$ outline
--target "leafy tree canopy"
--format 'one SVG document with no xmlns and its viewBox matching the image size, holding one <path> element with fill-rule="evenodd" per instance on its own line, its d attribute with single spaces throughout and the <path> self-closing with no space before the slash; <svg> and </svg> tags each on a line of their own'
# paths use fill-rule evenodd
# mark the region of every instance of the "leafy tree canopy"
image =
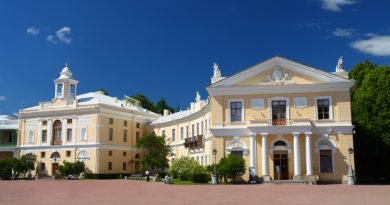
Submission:
<svg viewBox="0 0 390 205">
<path fill-rule="evenodd" d="M 167 156 L 170 152 L 170 147 L 165 143 L 165 139 L 161 136 L 157 136 L 153 131 L 152 133 L 148 133 L 138 140 L 136 144 L 137 148 L 144 149 L 145 153 L 141 158 L 141 162 L 144 167 L 144 168 L 149 169 L 154 172 L 158 172 L 158 171 L 163 169 L 166 167 L 168 167 L 168 163 Z"/>
</svg>

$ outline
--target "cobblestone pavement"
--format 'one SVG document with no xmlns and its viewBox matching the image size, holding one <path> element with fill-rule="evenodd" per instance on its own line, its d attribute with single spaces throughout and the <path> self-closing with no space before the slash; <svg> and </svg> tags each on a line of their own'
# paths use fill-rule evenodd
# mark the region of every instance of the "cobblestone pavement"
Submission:
<svg viewBox="0 0 390 205">
<path fill-rule="evenodd" d="M 38 204 L 63 205 L 92 204 L 96 205 L 103 204 L 108 204 L 112 205 L 119 204 L 140 204 L 145 205 L 156 204 L 160 205 L 164 204 L 175 205 L 194 204 L 198 205 L 205 204 L 209 205 L 248 204 L 262 204 L 266 205 L 271 204 L 275 205 L 280 204 L 295 204 L 299 205 L 312 204 L 326 204 L 373 205 L 390 204 L 390 185 L 361 185 L 357 186 L 337 185 L 274 185 L 270 184 L 264 185 L 167 185 L 159 183 L 123 180 L 88 180 L 72 181 L 60 180 L 56 181 L 46 180 L 40 180 L 38 181 L 0 181 L 0 205 L 17 204 Z"/>
</svg>

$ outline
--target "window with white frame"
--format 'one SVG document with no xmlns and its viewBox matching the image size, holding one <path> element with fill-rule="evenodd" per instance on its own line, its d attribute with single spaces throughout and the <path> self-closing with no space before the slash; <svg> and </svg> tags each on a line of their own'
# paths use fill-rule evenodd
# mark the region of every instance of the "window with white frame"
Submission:
<svg viewBox="0 0 390 205">
<path fill-rule="evenodd" d="M 31 130 L 30 129 L 28 137 L 28 141 L 29 143 L 33 143 L 34 141 L 34 132 L 35 131 Z"/>
<path fill-rule="evenodd" d="M 242 122 L 243 120 L 243 101 L 241 100 L 231 100 L 230 102 L 229 100 L 230 117 L 230 122 Z"/>
<path fill-rule="evenodd" d="M 56 96 L 58 97 L 62 97 L 63 95 L 63 84 L 57 84 L 56 87 Z"/>
<path fill-rule="evenodd" d="M 184 136 L 184 127 L 181 127 L 180 130 L 180 139 L 183 140 Z"/>
<path fill-rule="evenodd" d="M 165 139 L 166 135 L 166 134 L 165 130 L 162 130 L 162 134 L 161 134 L 164 139 Z"/>
<path fill-rule="evenodd" d="M 172 141 L 175 141 L 175 133 L 176 135 L 175 131 L 177 130 L 173 129 L 172 130 Z"/>
<path fill-rule="evenodd" d="M 333 119 L 332 108 L 332 100 L 331 96 L 323 96 L 319 97 L 316 97 L 315 101 L 316 103 L 316 110 L 317 118 L 318 120 L 322 120 Z"/>
<path fill-rule="evenodd" d="M 69 96 L 72 97 L 76 97 L 76 85 L 71 84 L 69 88 Z"/>
<path fill-rule="evenodd" d="M 199 132 L 199 123 L 197 123 L 196 126 L 196 135 L 197 135 L 201 134 Z"/>
<path fill-rule="evenodd" d="M 87 140 L 87 129 L 88 128 L 85 127 L 81 128 L 80 135 L 80 140 L 84 140 L 82 141 Z"/>
</svg>

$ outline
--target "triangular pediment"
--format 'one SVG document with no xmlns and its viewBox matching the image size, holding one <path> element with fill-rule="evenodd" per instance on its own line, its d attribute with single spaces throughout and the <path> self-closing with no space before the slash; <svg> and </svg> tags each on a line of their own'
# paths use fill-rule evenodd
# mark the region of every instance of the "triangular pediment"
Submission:
<svg viewBox="0 0 390 205">
<path fill-rule="evenodd" d="M 333 83 L 337 83 L 352 82 L 352 81 L 343 77 L 314 68 L 305 65 L 280 57 L 275 57 L 270 59 L 249 68 L 225 79 L 211 85 L 210 87 L 240 87 L 257 86 L 278 85 L 301 84 L 314 84 Z"/>
</svg>

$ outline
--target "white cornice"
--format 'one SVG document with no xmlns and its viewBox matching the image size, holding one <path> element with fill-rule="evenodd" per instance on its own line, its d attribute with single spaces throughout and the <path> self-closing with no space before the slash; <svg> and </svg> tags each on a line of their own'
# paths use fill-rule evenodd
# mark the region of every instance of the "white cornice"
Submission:
<svg viewBox="0 0 390 205">
<path fill-rule="evenodd" d="M 208 87 L 207 90 L 211 96 L 237 95 L 260 94 L 274 94 L 297 93 L 301 93 L 324 92 L 349 92 L 350 88 L 352 87 L 353 83 L 350 82 L 346 83 L 341 83 L 319 84 L 305 84 L 283 85 L 256 86 L 231 87 Z"/>
</svg>

